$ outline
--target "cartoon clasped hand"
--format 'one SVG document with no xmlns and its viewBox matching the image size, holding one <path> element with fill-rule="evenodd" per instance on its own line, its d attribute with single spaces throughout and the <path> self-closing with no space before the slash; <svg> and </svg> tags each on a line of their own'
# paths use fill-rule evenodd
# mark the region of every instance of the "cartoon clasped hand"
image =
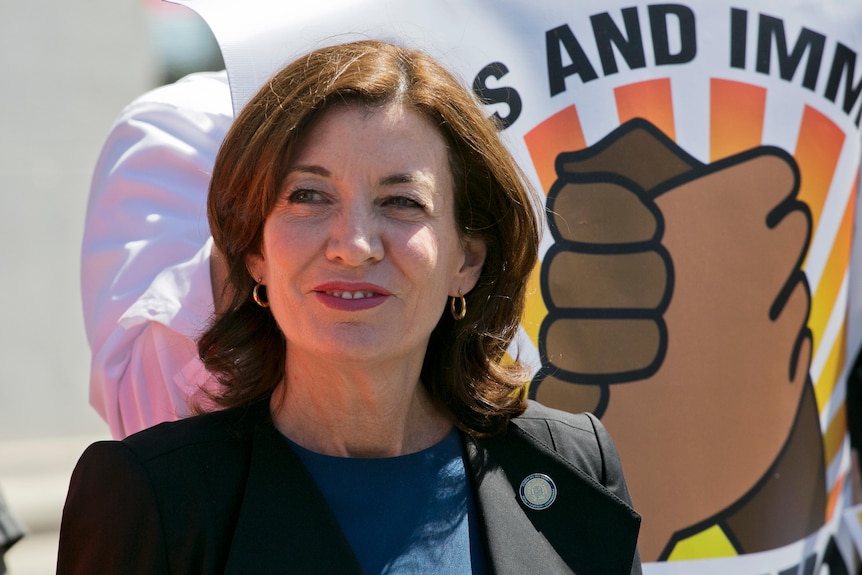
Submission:
<svg viewBox="0 0 862 575">
<path fill-rule="evenodd" d="M 544 365 L 531 386 L 531 395 L 549 405 L 571 411 L 594 410 L 609 429 L 619 450 L 635 505 L 644 518 L 639 544 L 644 561 L 666 560 L 677 542 L 717 524 L 739 553 L 768 549 L 797 540 L 823 524 L 825 500 L 823 453 L 816 408 L 808 373 L 813 345 L 807 323 L 811 297 L 801 268 L 810 238 L 811 220 L 807 206 L 797 200 L 799 174 L 792 156 L 776 148 L 762 146 L 705 166 L 693 159 L 648 122 L 634 119 L 586 150 L 558 155 L 556 180 L 547 199 L 549 226 L 555 242 L 544 258 L 541 277 L 542 295 L 549 312 L 541 327 L 539 343 Z"/>
</svg>

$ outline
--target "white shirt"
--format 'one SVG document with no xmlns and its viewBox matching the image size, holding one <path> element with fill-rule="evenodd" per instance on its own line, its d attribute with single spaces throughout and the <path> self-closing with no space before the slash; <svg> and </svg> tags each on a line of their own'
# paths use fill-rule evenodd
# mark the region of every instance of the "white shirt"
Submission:
<svg viewBox="0 0 862 575">
<path fill-rule="evenodd" d="M 82 250 L 82 292 L 85 326 L 92 353 L 90 403 L 107 422 L 114 437 L 120 438 L 156 423 L 187 416 L 196 400 L 204 400 L 200 387 L 214 388 L 215 382 L 198 359 L 195 341 L 214 309 L 209 267 L 212 241 L 206 218 L 206 198 L 215 155 L 233 119 L 230 93 L 225 72 L 193 74 L 176 83 L 150 91 L 125 108 L 112 129 L 96 164 L 87 213 Z"/>
</svg>

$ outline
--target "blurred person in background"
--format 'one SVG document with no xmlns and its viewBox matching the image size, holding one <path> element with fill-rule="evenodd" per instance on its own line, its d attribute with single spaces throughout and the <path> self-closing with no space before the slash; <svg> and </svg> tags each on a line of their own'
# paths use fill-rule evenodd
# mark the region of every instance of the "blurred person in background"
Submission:
<svg viewBox="0 0 862 575">
<path fill-rule="evenodd" d="M 4 499 L 2 493 L 0 493 L 0 575 L 7 573 L 5 562 L 3 558 L 6 553 L 10 550 L 12 546 L 24 537 L 26 533 L 24 526 L 13 516 Z"/>
</svg>

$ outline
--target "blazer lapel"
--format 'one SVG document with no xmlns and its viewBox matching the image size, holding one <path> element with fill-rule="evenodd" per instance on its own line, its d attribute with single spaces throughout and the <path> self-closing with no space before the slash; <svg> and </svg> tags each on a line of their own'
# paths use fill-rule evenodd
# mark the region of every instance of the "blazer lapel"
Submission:
<svg viewBox="0 0 862 575">
<path fill-rule="evenodd" d="M 477 499 L 477 505 L 486 533 L 490 561 L 496 575 L 521 574 L 553 574 L 628 575 L 631 569 L 632 551 L 636 545 L 639 520 L 630 508 L 573 465 L 514 425 L 510 425 L 509 430 L 502 436 L 486 439 L 465 438 L 469 466 Z M 554 503 L 544 510 L 531 510 L 520 501 L 519 488 L 522 480 L 535 473 L 545 474 L 553 480 L 557 493 Z"/>
<path fill-rule="evenodd" d="M 308 573 L 362 575 L 361 568 L 328 505 L 312 479 L 293 451 L 278 433 L 267 417 L 255 428 L 249 473 L 225 571 L 226 574 L 261 574 Z"/>
</svg>

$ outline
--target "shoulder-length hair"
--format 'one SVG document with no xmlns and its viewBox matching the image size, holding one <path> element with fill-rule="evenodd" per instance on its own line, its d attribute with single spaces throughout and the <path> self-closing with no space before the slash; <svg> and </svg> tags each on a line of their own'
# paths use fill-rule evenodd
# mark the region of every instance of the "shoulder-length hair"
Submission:
<svg viewBox="0 0 862 575">
<path fill-rule="evenodd" d="M 504 356 L 516 332 L 523 312 L 527 280 L 537 260 L 539 227 L 536 203 L 523 174 L 498 136 L 497 129 L 473 94 L 428 54 L 380 41 L 369 40 L 321 48 L 297 60 L 279 72 L 250 100 L 235 120 L 216 158 L 208 199 L 208 218 L 215 243 L 227 262 L 229 304 L 199 340 L 198 349 L 204 365 L 222 385 L 214 400 L 223 407 L 238 406 L 268 397 L 285 376 L 286 341 L 270 312 L 251 301 L 255 282 L 246 267 L 247 257 L 260 251 L 264 223 L 274 206 L 293 151 L 328 107 L 347 102 L 373 108 L 395 102 L 423 114 L 437 126 L 447 142 L 454 183 L 456 222 L 461 236 L 482 238 L 488 251 L 478 283 L 467 296 L 467 314 L 460 322 L 445 312 L 431 335 L 420 378 L 434 400 L 450 411 L 461 429 L 476 436 L 500 433 L 511 419 L 524 411 L 527 374 L 519 363 Z"/>
</svg>

